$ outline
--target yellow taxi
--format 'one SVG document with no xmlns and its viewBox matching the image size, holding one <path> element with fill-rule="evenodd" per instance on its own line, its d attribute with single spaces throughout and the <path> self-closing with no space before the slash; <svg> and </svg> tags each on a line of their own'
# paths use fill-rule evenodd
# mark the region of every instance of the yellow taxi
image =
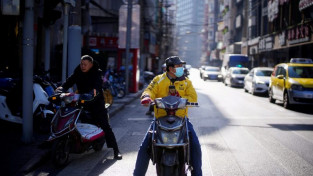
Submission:
<svg viewBox="0 0 313 176">
<path fill-rule="evenodd" d="M 310 59 L 299 58 L 295 58 L 291 59 L 290 63 L 283 63 L 276 65 L 272 73 L 270 81 L 268 93 L 269 93 L 269 101 L 274 104 L 276 99 L 283 102 L 283 106 L 288 109 L 292 107 L 292 105 L 299 104 L 305 105 L 306 104 L 313 105 L 313 61 Z"/>
</svg>

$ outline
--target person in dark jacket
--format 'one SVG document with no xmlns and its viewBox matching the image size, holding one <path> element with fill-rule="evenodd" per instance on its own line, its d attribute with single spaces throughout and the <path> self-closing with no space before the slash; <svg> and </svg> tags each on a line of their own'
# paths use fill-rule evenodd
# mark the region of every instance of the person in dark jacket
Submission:
<svg viewBox="0 0 313 176">
<path fill-rule="evenodd" d="M 67 78 L 67 80 L 59 87 L 56 89 L 63 90 L 67 90 L 75 84 L 76 84 L 77 90 L 79 94 L 90 93 L 91 91 L 94 95 L 95 99 L 89 110 L 92 114 L 92 116 L 104 131 L 107 145 L 108 148 L 113 148 L 114 152 L 114 159 L 122 159 L 122 155 L 119 151 L 115 136 L 109 123 L 108 115 L 107 110 L 105 106 L 104 98 L 102 92 L 102 86 L 101 71 L 98 64 L 94 61 L 92 57 L 88 55 L 83 55 L 81 59 L 80 65 L 76 67 L 73 74 Z"/>
</svg>

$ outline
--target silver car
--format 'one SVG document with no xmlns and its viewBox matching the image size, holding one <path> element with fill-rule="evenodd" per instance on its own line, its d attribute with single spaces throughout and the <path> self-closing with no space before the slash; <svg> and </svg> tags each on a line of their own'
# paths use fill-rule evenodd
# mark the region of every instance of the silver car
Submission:
<svg viewBox="0 0 313 176">
<path fill-rule="evenodd" d="M 258 93 L 259 94 L 264 94 L 268 92 L 268 88 L 270 80 L 270 77 L 273 71 L 273 68 L 267 67 L 258 67 L 254 68 L 245 76 L 244 81 L 244 88 L 245 92 L 248 92 L 254 95 Z"/>
<path fill-rule="evenodd" d="M 221 73 L 220 75 L 220 68 L 218 67 L 209 66 L 205 67 L 202 73 L 202 77 L 204 81 L 208 79 L 211 80 L 217 80 L 221 79 L 220 77 Z"/>
<path fill-rule="evenodd" d="M 224 83 L 227 87 L 227 85 L 238 87 L 244 87 L 244 77 L 248 74 L 249 70 L 248 68 L 234 67 L 230 67 L 227 72 L 226 75 L 224 82 Z"/>
</svg>

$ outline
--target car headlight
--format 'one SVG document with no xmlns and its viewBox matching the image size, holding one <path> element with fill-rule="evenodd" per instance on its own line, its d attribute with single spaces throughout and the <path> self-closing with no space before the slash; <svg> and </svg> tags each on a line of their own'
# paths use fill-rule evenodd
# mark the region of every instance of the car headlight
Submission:
<svg viewBox="0 0 313 176">
<path fill-rule="evenodd" d="M 265 84 L 265 82 L 263 81 L 256 81 L 256 84 Z"/>
<path fill-rule="evenodd" d="M 294 90 L 302 91 L 303 90 L 303 86 L 302 85 L 294 84 L 292 86 L 291 84 L 291 89 Z"/>
</svg>

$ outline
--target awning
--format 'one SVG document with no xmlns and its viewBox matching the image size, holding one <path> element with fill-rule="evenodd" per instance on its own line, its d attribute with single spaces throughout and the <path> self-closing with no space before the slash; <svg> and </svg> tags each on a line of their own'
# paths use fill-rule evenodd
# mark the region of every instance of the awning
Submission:
<svg viewBox="0 0 313 176">
<path fill-rule="evenodd" d="M 313 5 L 313 0 L 300 0 L 299 5 L 299 10 L 301 11 Z"/>
</svg>

